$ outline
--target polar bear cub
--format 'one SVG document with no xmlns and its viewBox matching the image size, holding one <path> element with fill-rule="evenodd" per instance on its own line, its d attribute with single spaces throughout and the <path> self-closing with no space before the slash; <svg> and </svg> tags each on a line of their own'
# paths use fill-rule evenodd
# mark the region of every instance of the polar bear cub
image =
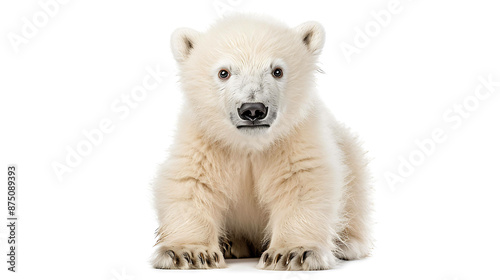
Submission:
<svg viewBox="0 0 500 280">
<path fill-rule="evenodd" d="M 260 257 L 257 268 L 273 270 L 316 270 L 332 268 L 338 259 L 357 259 L 368 255 L 371 247 L 369 185 L 364 153 L 357 140 L 346 127 L 335 120 L 319 99 L 314 87 L 314 76 L 318 69 L 316 63 L 324 43 L 324 29 L 317 22 L 306 22 L 292 29 L 272 19 L 245 15 L 237 15 L 220 20 L 205 33 L 186 28 L 176 30 L 171 37 L 172 52 L 179 66 L 181 88 L 186 98 L 180 114 L 177 133 L 167 161 L 160 168 L 154 187 L 155 204 L 159 221 L 156 249 L 151 261 L 155 268 L 175 269 L 224 268 L 226 258 Z"/>
</svg>

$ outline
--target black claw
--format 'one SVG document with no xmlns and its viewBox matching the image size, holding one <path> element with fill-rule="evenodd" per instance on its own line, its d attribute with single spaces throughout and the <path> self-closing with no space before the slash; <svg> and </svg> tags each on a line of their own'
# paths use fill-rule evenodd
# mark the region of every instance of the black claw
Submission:
<svg viewBox="0 0 500 280">
<path fill-rule="evenodd" d="M 220 262 L 219 261 L 219 258 L 217 253 L 214 253 L 214 254 L 213 258 L 216 263 Z"/>
<path fill-rule="evenodd" d="M 199 257 L 200 260 L 202 265 L 206 264 L 205 263 L 205 257 L 202 252 L 201 254 L 200 252 Z"/>
<path fill-rule="evenodd" d="M 186 251 L 184 254 L 183 252 L 183 257 L 188 263 L 188 264 L 192 265 L 193 263 L 190 256 Z"/>
<path fill-rule="evenodd" d="M 208 266 L 211 266 L 212 264 L 212 259 L 208 251 L 206 251 L 206 261 Z"/>
<path fill-rule="evenodd" d="M 230 254 L 231 252 L 232 242 L 230 241 L 226 241 L 228 242 L 225 242 L 222 244 L 223 248 L 223 254 L 227 253 L 226 252 Z"/>
<path fill-rule="evenodd" d="M 197 266 L 197 262 L 194 252 L 190 252 L 190 257 L 191 263 L 193 266 Z"/>
<path fill-rule="evenodd" d="M 303 264 L 307 257 L 309 257 L 312 253 L 312 251 L 310 250 L 308 250 L 304 252 L 301 257 L 301 264 Z"/>
<path fill-rule="evenodd" d="M 264 253 L 263 258 L 262 256 L 263 260 L 263 264 L 264 262 L 265 264 L 269 256 L 268 253 Z"/>
<path fill-rule="evenodd" d="M 286 265 L 288 265 L 292 259 L 296 256 L 296 253 L 294 252 L 293 252 L 289 253 L 289 254 L 286 261 Z"/>
<path fill-rule="evenodd" d="M 266 262 L 265 262 L 267 266 L 271 265 L 271 264 L 273 260 L 272 254 L 271 256 L 270 253 L 266 259 Z"/>
<path fill-rule="evenodd" d="M 164 253 L 168 254 L 173 260 L 175 257 L 175 252 L 172 250 L 168 250 Z"/>
<path fill-rule="evenodd" d="M 278 263 L 282 256 L 281 254 L 277 254 L 273 262 L 276 263 Z"/>
</svg>

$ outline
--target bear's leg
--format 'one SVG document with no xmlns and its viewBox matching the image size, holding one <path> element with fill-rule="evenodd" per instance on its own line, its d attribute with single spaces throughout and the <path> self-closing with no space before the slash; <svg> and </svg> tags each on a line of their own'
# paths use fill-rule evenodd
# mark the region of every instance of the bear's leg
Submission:
<svg viewBox="0 0 500 280">
<path fill-rule="evenodd" d="M 344 213 L 346 222 L 346 226 L 342 233 L 340 233 L 340 238 L 337 242 L 339 246 L 335 253 L 338 258 L 346 260 L 360 259 L 368 255 L 372 247 L 371 231 L 370 230 L 371 224 L 370 213 L 372 208 L 370 200 L 370 180 L 367 168 L 367 160 L 365 156 L 365 152 L 362 148 L 357 138 L 346 127 L 339 125 L 337 129 L 337 136 L 339 146 L 345 155 L 344 164 L 348 167 L 350 175 L 348 179 L 348 183 L 345 189 L 345 208 Z"/>
<path fill-rule="evenodd" d="M 153 267 L 163 269 L 196 269 L 219 268 L 226 267 L 225 261 L 218 242 L 219 238 L 221 214 L 222 210 L 214 205 L 218 205 L 210 199 L 216 199 L 212 190 L 208 190 L 208 186 L 204 185 L 195 179 L 182 179 L 182 182 L 176 182 L 175 188 L 184 190 L 190 188 L 195 188 L 190 196 L 184 198 L 176 197 L 172 194 L 172 189 L 167 189 L 169 197 L 162 202 L 159 211 L 160 228 L 158 230 L 158 237 L 157 248 L 152 260 Z M 167 194 L 159 194 L 160 197 Z"/>
<path fill-rule="evenodd" d="M 263 194 L 269 198 L 270 218 L 268 227 L 269 247 L 262 255 L 258 264 L 258 268 L 272 270 L 318 270 L 334 268 L 336 260 L 333 251 L 337 249 L 334 240 L 335 232 L 332 221 L 336 220 L 335 196 L 328 185 L 333 182 L 325 182 L 325 170 L 321 167 L 312 167 L 308 168 L 299 167 L 288 169 L 287 174 L 278 174 L 280 184 L 273 186 L 267 186 Z M 307 165 L 311 165 L 314 159 L 307 159 Z M 338 180 L 339 187 L 343 184 Z"/>
</svg>

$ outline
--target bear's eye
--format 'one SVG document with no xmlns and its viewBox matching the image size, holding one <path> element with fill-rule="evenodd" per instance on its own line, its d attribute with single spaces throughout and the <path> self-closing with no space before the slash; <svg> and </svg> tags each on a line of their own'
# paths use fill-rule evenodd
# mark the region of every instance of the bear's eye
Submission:
<svg viewBox="0 0 500 280">
<path fill-rule="evenodd" d="M 276 68 L 272 71 L 274 72 L 272 73 L 275 78 L 281 78 L 283 75 L 283 70 L 280 68 Z"/>
<path fill-rule="evenodd" d="M 230 74 L 228 70 L 222 69 L 221 69 L 218 74 L 219 78 L 225 80 L 229 78 L 230 76 Z"/>
</svg>

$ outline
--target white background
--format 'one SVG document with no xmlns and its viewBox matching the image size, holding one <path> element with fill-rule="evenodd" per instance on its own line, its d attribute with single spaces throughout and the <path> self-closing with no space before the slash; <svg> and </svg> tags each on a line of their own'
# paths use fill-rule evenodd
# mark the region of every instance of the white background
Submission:
<svg viewBox="0 0 500 280">
<path fill-rule="evenodd" d="M 52 279 L 171 279 L 175 277 L 259 279 L 367 279 L 499 279 L 500 243 L 499 238 L 500 86 L 485 100 L 474 99 L 474 90 L 481 85 L 479 78 L 491 76 L 494 81 L 500 81 L 500 6 L 498 1 L 399 1 L 400 10 L 377 32 L 375 25 L 370 41 L 348 60 L 341 48 L 342 43 L 355 46 L 356 28 L 363 30 L 374 20 L 372 13 L 387 9 L 389 0 L 325 1 L 196 1 L 75 1 L 62 5 L 35 34 L 15 49 L 9 38 L 22 35 L 25 17 L 33 23 L 33 16 L 43 10 L 38 1 L 3 1 L 0 5 L 0 168 L 4 182 L 0 194 L 2 209 L 6 207 L 6 165 L 15 163 L 18 168 L 18 273 L 10 273 L 2 260 L 1 279 Z M 327 37 L 320 64 L 325 73 L 318 75 L 319 93 L 336 116 L 360 134 L 372 160 L 376 208 L 376 247 L 372 257 L 360 261 L 344 262 L 331 271 L 304 273 L 262 271 L 255 269 L 256 259 L 229 261 L 229 268 L 223 270 L 182 272 L 150 269 L 149 262 L 156 226 L 150 186 L 158 165 L 163 161 L 175 130 L 175 120 L 183 98 L 174 75 L 166 78 L 124 117 L 111 109 L 112 104 L 141 84 L 148 67 L 176 71 L 170 52 L 169 39 L 174 28 L 186 26 L 203 31 L 221 15 L 213 5 L 238 11 L 263 13 L 278 18 L 292 27 L 310 19 L 321 22 L 326 29 Z M 53 169 L 54 162 L 65 163 L 69 148 L 73 149 L 86 138 L 82 132 L 97 129 L 102 119 L 111 119 L 114 129 L 59 181 Z M 443 129 L 446 139 L 419 161 L 412 174 L 403 174 L 404 180 L 391 188 L 385 177 L 388 172 L 398 175 L 400 160 L 419 153 L 415 141 L 431 137 L 434 129 Z M 446 121 L 442 115 L 465 101 L 472 110 L 460 121 Z M 0 230 L 0 252 L 5 260 L 7 252 L 7 229 L 3 221 Z"/>
</svg>

